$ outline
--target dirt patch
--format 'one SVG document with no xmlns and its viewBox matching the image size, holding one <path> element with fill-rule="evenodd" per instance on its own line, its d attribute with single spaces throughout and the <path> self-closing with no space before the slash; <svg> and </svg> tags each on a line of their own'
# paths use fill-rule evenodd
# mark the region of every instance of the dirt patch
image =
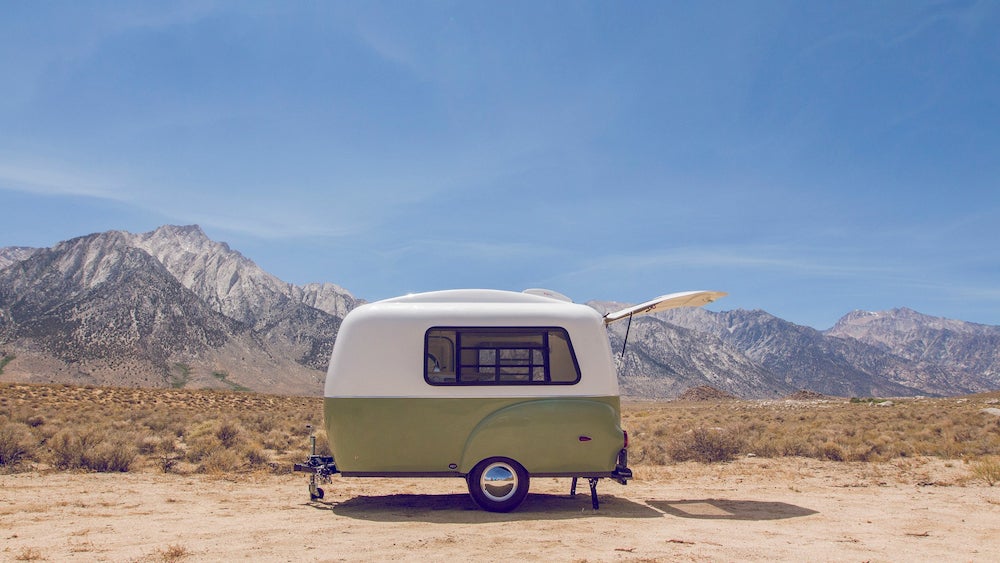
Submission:
<svg viewBox="0 0 1000 563">
<path fill-rule="evenodd" d="M 824 462 L 802 458 L 748 459 L 710 466 L 696 463 L 636 468 L 637 480 L 626 487 L 601 481 L 601 510 L 592 510 L 585 483 L 576 497 L 570 497 L 568 479 L 533 479 L 530 494 L 518 511 L 504 515 L 477 510 L 459 479 L 333 479 L 323 501 L 309 502 L 304 475 L 247 475 L 230 478 L 149 473 L 107 474 L 36 472 L 0 476 L 0 560 L 194 561 L 251 558 L 256 561 L 319 560 L 335 561 L 457 559 L 465 561 L 509 560 L 620 561 L 683 560 L 999 560 L 1000 548 L 994 533 L 1000 528 L 1000 489 L 974 480 L 965 464 L 931 459 L 874 464 Z"/>
</svg>

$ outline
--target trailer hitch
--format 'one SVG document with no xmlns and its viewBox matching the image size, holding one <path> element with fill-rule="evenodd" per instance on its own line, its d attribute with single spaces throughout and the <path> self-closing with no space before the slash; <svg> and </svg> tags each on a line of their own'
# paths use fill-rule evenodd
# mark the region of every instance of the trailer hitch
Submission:
<svg viewBox="0 0 1000 563">
<path fill-rule="evenodd" d="M 307 428 L 310 432 L 310 455 L 307 461 L 301 464 L 299 463 L 294 464 L 293 471 L 310 473 L 309 490 L 311 500 L 315 501 L 323 498 L 325 493 L 323 489 L 319 487 L 319 482 L 327 483 L 331 482 L 330 476 L 339 472 L 332 456 L 316 455 L 316 438 L 311 425 L 307 425 Z"/>
<path fill-rule="evenodd" d="M 623 448 L 619 453 L 618 459 L 615 470 L 612 473 L 612 478 L 616 481 L 623 485 L 627 485 L 627 482 L 633 478 L 632 470 L 628 466 L 628 452 L 627 448 Z"/>
</svg>

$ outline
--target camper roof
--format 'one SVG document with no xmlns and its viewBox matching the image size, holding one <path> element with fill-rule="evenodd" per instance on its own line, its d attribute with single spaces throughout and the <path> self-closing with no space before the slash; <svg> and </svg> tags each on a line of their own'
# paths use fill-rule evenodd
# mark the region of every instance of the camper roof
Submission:
<svg viewBox="0 0 1000 563">
<path fill-rule="evenodd" d="M 486 289 L 454 289 L 411 294 L 384 300 L 378 303 L 521 303 L 557 304 L 570 302 L 565 296 L 549 290 L 528 290 L 520 292 Z"/>
</svg>

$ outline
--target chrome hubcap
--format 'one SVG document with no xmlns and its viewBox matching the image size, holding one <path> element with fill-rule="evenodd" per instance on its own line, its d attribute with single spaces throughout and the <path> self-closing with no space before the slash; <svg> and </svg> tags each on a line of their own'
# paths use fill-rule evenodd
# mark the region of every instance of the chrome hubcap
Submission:
<svg viewBox="0 0 1000 563">
<path fill-rule="evenodd" d="M 495 462 L 487 467 L 482 474 L 480 484 L 480 488 L 487 497 L 494 501 L 500 502 L 508 499 L 513 495 L 517 487 L 517 474 L 508 464 L 501 462 Z"/>
</svg>

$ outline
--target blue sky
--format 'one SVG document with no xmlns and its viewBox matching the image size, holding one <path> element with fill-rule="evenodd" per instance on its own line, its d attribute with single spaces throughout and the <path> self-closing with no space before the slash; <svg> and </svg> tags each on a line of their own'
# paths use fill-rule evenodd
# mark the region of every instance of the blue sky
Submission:
<svg viewBox="0 0 1000 563">
<path fill-rule="evenodd" d="M 790 321 L 823 329 L 851 310 L 909 307 L 927 314 L 1000 325 L 1000 4 L 993 2 L 276 2 L 0 2 L 0 246 L 50 246 L 61 240 L 104 230 L 149 231 L 162 224 L 196 224 L 289 283 L 336 282 L 366 300 L 452 287 L 552 288 L 579 300 L 638 301 L 675 290 L 714 289 L 731 292 L 711 309 L 763 309 Z"/>
</svg>

